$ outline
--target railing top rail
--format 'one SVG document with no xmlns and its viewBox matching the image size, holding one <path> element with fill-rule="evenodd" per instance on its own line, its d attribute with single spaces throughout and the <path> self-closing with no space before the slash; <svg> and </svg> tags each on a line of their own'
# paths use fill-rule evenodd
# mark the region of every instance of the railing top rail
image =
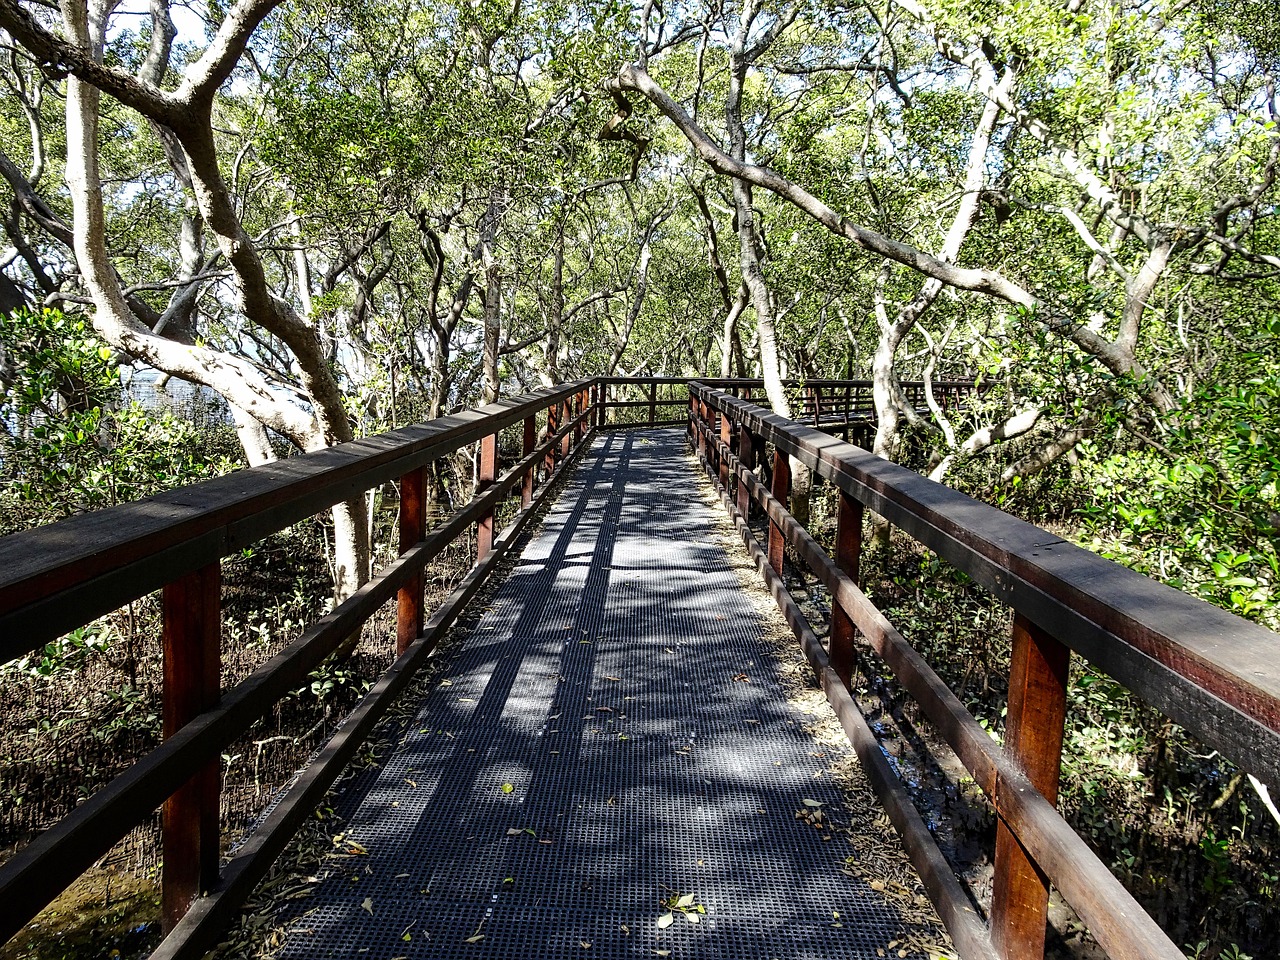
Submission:
<svg viewBox="0 0 1280 960">
<path fill-rule="evenodd" d="M 782 381 L 784 387 L 810 386 L 817 387 L 842 387 L 847 386 L 871 388 L 874 384 L 872 380 L 867 379 L 801 378 L 787 378 Z M 762 378 L 720 378 L 700 377 L 683 379 L 679 382 L 697 383 L 716 388 L 726 385 L 756 387 L 765 384 Z M 934 389 L 947 388 L 982 389 L 983 385 L 977 384 L 970 380 L 933 380 Z M 903 387 L 914 387 L 923 386 L 924 381 L 914 380 L 900 381 Z"/>
<path fill-rule="evenodd" d="M 690 379 L 686 377 L 670 376 L 635 376 L 631 377 L 615 376 L 599 377 L 596 382 L 612 385 L 639 384 L 676 385 L 685 385 Z"/>
<path fill-rule="evenodd" d="M 595 380 L 581 380 L 375 436 L 282 460 L 22 532 L 0 539 L 0 662 L 19 657 L 68 631 L 274 532 L 534 414 L 589 387 Z"/>
<path fill-rule="evenodd" d="M 820 475 L 883 516 L 1200 738 L 1267 783 L 1280 785 L 1280 635 L 1067 542 L 1057 536 L 824 433 L 774 415 L 767 410 L 698 382 L 689 387 L 701 398 L 809 466 Z"/>
</svg>

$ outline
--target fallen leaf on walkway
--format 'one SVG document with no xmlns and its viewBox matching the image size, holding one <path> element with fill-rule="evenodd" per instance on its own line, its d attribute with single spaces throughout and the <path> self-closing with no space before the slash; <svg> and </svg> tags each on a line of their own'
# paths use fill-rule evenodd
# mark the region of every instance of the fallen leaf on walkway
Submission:
<svg viewBox="0 0 1280 960">
<path fill-rule="evenodd" d="M 416 788 L 418 786 L 417 782 L 408 778 L 404 778 L 404 782 L 412 788 Z"/>
<path fill-rule="evenodd" d="M 660 916 L 657 921 L 657 925 L 658 929 L 664 929 L 671 926 L 674 921 L 674 917 L 672 913 L 668 912 Z"/>
<path fill-rule="evenodd" d="M 621 677 L 611 676 L 607 676 L 603 678 L 608 681 L 617 682 L 621 681 Z"/>
<path fill-rule="evenodd" d="M 485 935 L 479 934 L 466 939 L 464 943 L 471 944 L 477 943 L 485 939 Z"/>
<path fill-rule="evenodd" d="M 508 782 L 509 783 L 503 783 L 501 787 L 501 792 L 505 794 L 511 794 L 514 790 L 514 785 Z"/>
<path fill-rule="evenodd" d="M 360 906 L 372 916 L 374 915 L 373 904 L 373 899 L 367 896 Z"/>
</svg>

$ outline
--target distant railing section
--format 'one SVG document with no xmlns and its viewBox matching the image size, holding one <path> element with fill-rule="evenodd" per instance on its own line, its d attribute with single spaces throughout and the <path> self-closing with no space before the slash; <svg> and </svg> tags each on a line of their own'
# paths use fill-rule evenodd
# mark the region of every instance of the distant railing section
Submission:
<svg viewBox="0 0 1280 960">
<path fill-rule="evenodd" d="M 0 942 L 9 939 L 136 825 L 162 807 L 162 920 L 168 935 L 152 957 L 201 957 L 365 739 L 514 541 L 561 471 L 582 446 L 596 417 L 599 382 L 585 380 L 289 459 L 0 539 L 0 662 L 11 661 L 152 591 L 162 590 L 163 742 L 0 866 Z M 392 481 L 399 484 L 399 556 L 356 593 L 314 624 L 248 678 L 227 690 L 220 690 L 221 559 L 318 512 Z M 396 600 L 396 659 L 228 864 L 220 865 L 219 764 L 222 750 L 306 681 L 309 674 L 392 598 Z M 424 471 L 435 461 L 473 443 L 479 445 L 474 498 L 432 529 L 427 530 Z M 450 543 L 475 531 L 477 562 L 438 609 L 425 611 L 423 571 Z M 498 434 L 511 426 L 523 430 L 518 460 L 503 465 Z M 519 510 L 504 531 L 495 530 L 497 507 L 516 496 Z"/>
<path fill-rule="evenodd" d="M 680 377 L 600 378 L 602 389 L 596 424 L 601 427 L 656 426 L 684 425 L 687 421 L 688 379 Z M 793 420 L 848 437 L 852 431 L 874 425 L 876 418 L 872 380 L 787 379 L 782 382 Z M 985 389 L 971 381 L 902 381 L 900 385 L 903 397 L 915 410 L 928 413 L 928 393 L 943 412 L 952 412 Z M 698 379 L 701 384 L 723 390 L 738 399 L 765 402 L 764 380 L 760 379 L 712 379 Z"/>
<path fill-rule="evenodd" d="M 1183 954 L 1055 810 L 1063 741 L 1069 656 L 1073 650 L 1263 782 L 1280 786 L 1280 636 L 1065 542 L 1060 538 L 817 430 L 779 417 L 706 381 L 690 385 L 690 437 L 713 479 L 718 482 L 741 535 L 801 643 L 963 957 L 1020 960 L 1043 957 L 1049 884 L 1056 886 L 1113 960 L 1183 960 Z M 859 589 L 859 574 L 864 510 L 873 510 L 970 577 L 1013 611 L 1012 658 L 1004 747 L 998 745 L 919 654 Z M 998 820 L 990 927 L 979 919 L 849 693 L 859 646 L 876 652 L 959 758 L 993 805 Z M 839 504 L 833 559 L 787 511 L 793 456 L 837 489 Z M 825 649 L 780 579 L 787 545 L 832 594 L 829 642 Z M 750 525 L 754 516 L 767 520 L 767 544 L 758 545 Z M 768 487 L 757 476 L 756 467 L 771 458 Z"/>
</svg>

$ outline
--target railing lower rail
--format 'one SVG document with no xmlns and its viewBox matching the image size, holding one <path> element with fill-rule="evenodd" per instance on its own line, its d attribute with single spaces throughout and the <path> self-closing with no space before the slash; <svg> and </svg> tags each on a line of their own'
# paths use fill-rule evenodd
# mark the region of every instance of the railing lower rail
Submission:
<svg viewBox="0 0 1280 960">
<path fill-rule="evenodd" d="M 690 384 L 691 441 L 722 488 L 742 534 L 807 652 L 963 956 L 1018 960 L 1043 956 L 1049 883 L 1055 885 L 1113 959 L 1182 960 L 1182 953 L 1055 810 L 1066 704 L 1067 667 L 1071 651 L 1080 654 L 1196 736 L 1266 782 L 1280 785 L 1280 636 L 1074 546 L 1035 527 L 809 427 L 801 426 L 703 382 Z M 1002 749 L 858 587 L 863 510 L 872 509 L 963 572 L 1015 612 L 1005 745 Z M 848 692 L 856 651 L 855 630 L 891 669 L 993 804 L 998 820 L 990 937 L 978 929 L 937 849 L 887 766 Z M 798 459 L 840 491 L 835 557 L 829 557 L 785 508 L 790 488 L 790 456 Z M 780 578 L 785 545 L 789 545 L 832 594 L 829 645 L 825 650 L 789 597 Z M 753 508 L 768 518 L 768 544 L 761 549 L 748 523 Z M 753 472 L 771 446 L 771 490 Z"/>
<path fill-rule="evenodd" d="M 215 941 L 221 926 L 248 894 L 469 600 L 475 594 L 587 436 L 598 412 L 599 382 L 585 380 L 239 473 L 4 538 L 0 545 L 0 662 L 9 661 L 159 588 L 162 592 L 164 741 L 0 866 L 0 942 L 7 940 L 136 825 L 162 806 L 162 916 L 168 935 L 153 957 L 200 957 Z M 220 691 L 220 559 L 333 505 L 392 481 L 400 486 L 399 557 L 237 686 Z M 219 758 L 222 750 L 306 680 L 309 674 L 391 598 L 397 598 L 396 659 L 319 755 L 225 868 L 219 864 Z M 476 442 L 480 444 L 476 496 L 430 532 L 425 523 L 423 471 L 435 460 Z M 427 617 L 423 605 L 423 570 L 446 546 L 475 528 L 478 561 L 440 607 Z M 500 474 L 499 431 L 523 423 L 520 458 Z M 518 491 L 521 509 L 503 532 L 494 534 L 497 505 Z"/>
</svg>

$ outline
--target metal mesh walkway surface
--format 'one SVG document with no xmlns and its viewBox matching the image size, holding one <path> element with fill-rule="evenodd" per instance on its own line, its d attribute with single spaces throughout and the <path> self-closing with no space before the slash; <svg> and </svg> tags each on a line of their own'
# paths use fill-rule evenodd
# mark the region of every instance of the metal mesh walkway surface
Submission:
<svg viewBox="0 0 1280 960">
<path fill-rule="evenodd" d="M 808 799 L 838 813 L 842 802 L 787 702 L 762 640 L 762 626 L 723 551 L 713 512 L 700 497 L 680 431 L 605 434 L 593 447 L 409 726 L 408 736 L 377 772 L 357 782 L 340 801 L 355 856 L 334 861 L 288 927 L 283 957 L 521 958 L 543 956 L 595 958 L 876 958 L 902 925 L 895 908 L 864 883 L 840 872 L 850 845 L 795 818 Z"/>
</svg>

